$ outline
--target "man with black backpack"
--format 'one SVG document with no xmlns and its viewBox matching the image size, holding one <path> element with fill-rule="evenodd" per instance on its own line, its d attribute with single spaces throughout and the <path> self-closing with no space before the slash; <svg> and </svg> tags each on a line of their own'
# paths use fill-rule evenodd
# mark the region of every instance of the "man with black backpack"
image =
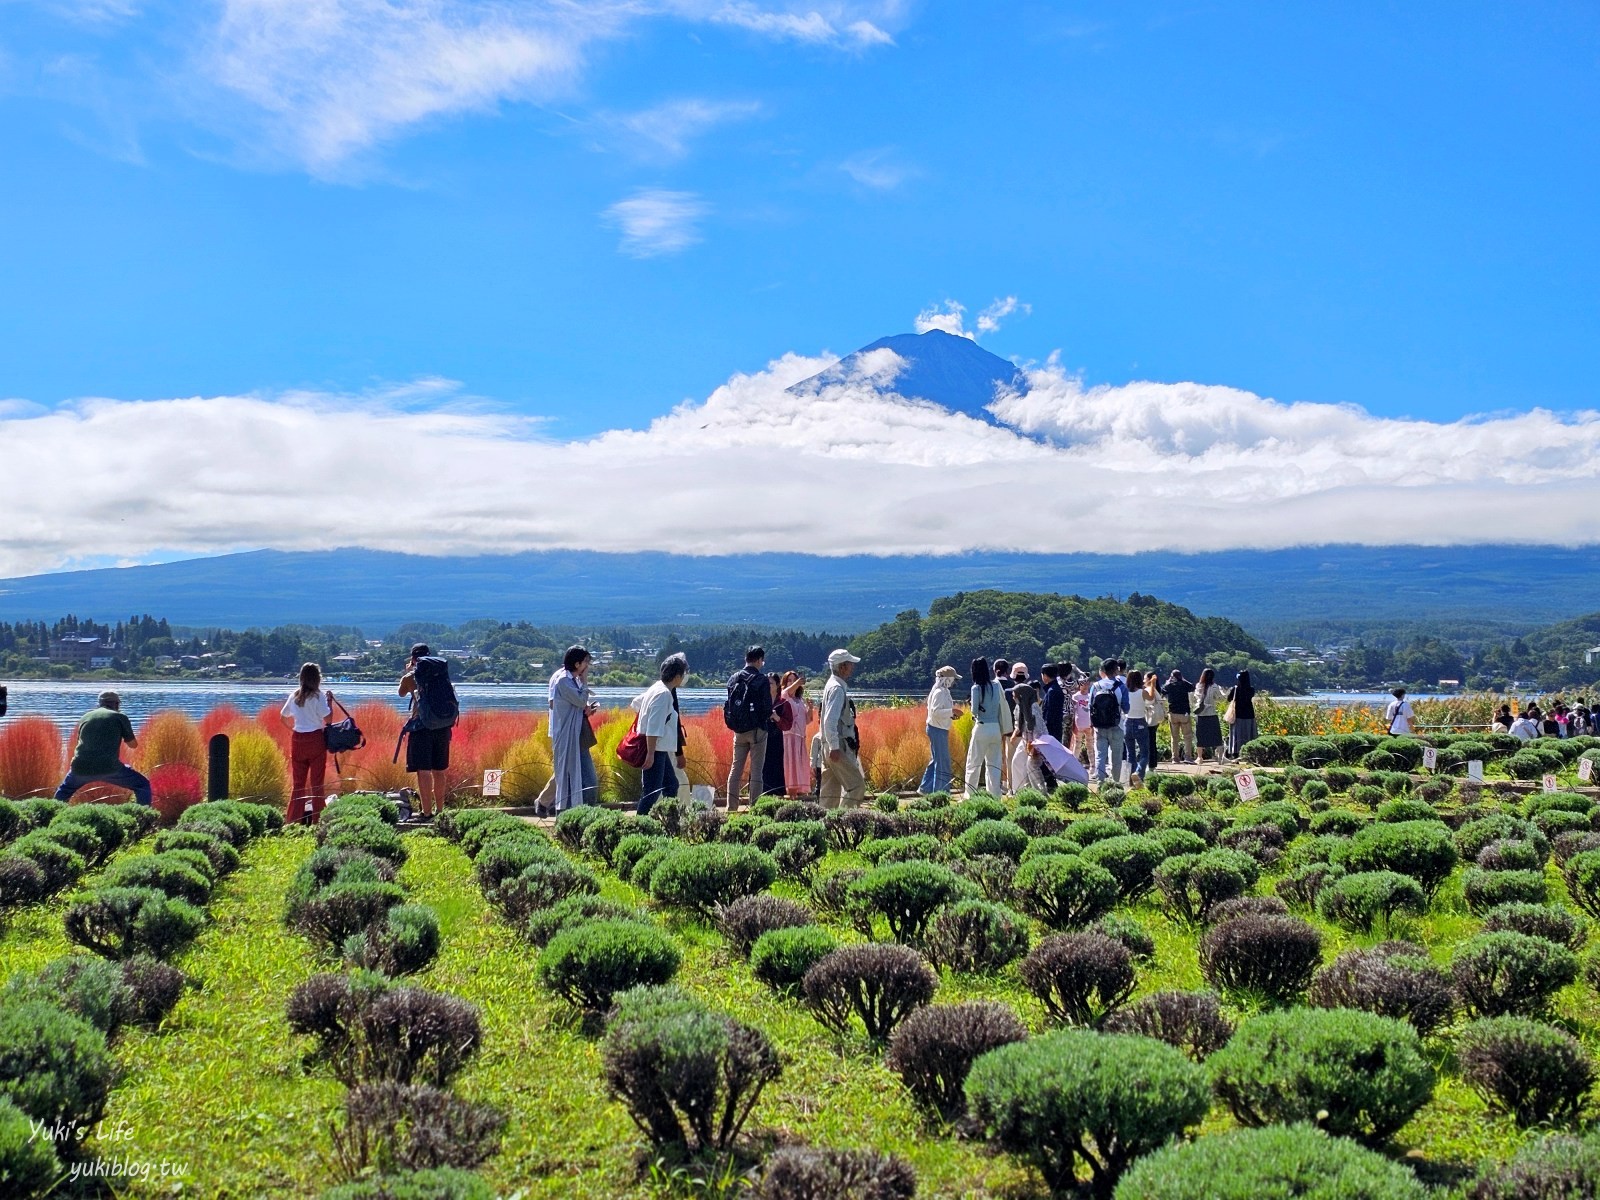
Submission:
<svg viewBox="0 0 1600 1200">
<path fill-rule="evenodd" d="M 1091 689 L 1089 707 L 1090 722 L 1095 734 L 1095 773 L 1097 782 L 1104 784 L 1109 774 L 1114 781 L 1120 781 L 1124 744 L 1123 720 L 1129 706 L 1126 690 L 1117 677 L 1118 661 L 1109 659 L 1103 661 L 1100 668 L 1101 678 Z"/>
<path fill-rule="evenodd" d="M 427 644 L 418 643 L 412 647 L 406 670 L 399 682 L 399 695 L 411 697 L 411 715 L 402 731 L 406 744 L 406 770 L 417 775 L 419 815 L 424 819 L 432 819 L 442 811 L 446 788 L 445 773 L 449 766 L 451 731 L 459 715 L 459 706 L 445 658 L 433 656 Z"/>
<path fill-rule="evenodd" d="M 768 731 L 774 724 L 771 685 L 764 671 L 765 652 L 762 646 L 753 646 L 746 652 L 745 667 L 729 679 L 723 713 L 725 724 L 734 735 L 732 764 L 726 787 L 729 812 L 737 808 L 738 796 L 747 761 L 749 765 L 749 799 L 752 806 L 763 794 L 763 769 Z"/>
</svg>

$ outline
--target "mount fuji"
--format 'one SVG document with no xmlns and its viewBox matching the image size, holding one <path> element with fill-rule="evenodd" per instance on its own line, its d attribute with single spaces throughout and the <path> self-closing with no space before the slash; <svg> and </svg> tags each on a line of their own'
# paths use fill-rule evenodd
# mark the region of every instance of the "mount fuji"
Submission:
<svg viewBox="0 0 1600 1200">
<path fill-rule="evenodd" d="M 924 401 L 979 420 L 996 423 L 988 407 L 1002 394 L 1027 392 L 1027 379 L 1013 363 L 984 349 L 971 339 L 934 329 L 921 334 L 903 334 L 884 337 L 844 357 L 825 370 L 788 388 L 790 394 L 816 395 L 824 388 L 842 383 L 868 381 L 878 392 Z"/>
</svg>

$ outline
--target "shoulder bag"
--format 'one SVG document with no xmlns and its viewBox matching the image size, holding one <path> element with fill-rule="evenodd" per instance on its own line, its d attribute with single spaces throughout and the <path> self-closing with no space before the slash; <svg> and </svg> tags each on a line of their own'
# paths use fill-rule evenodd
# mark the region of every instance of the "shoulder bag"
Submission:
<svg viewBox="0 0 1600 1200">
<path fill-rule="evenodd" d="M 627 765 L 641 770 L 645 767 L 648 754 L 647 740 L 639 731 L 639 717 L 636 715 L 628 733 L 620 742 L 616 751 L 617 759 Z"/>
</svg>

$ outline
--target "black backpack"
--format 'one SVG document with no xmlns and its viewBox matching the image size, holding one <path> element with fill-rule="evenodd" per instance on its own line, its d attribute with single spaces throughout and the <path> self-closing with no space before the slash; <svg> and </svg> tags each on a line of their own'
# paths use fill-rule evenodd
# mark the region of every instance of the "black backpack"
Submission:
<svg viewBox="0 0 1600 1200">
<path fill-rule="evenodd" d="M 449 675 L 448 663 L 443 658 L 430 656 L 417 659 L 414 670 L 417 689 L 414 716 L 421 728 L 432 730 L 447 728 L 455 724 L 459 715 L 459 703 Z"/>
<path fill-rule="evenodd" d="M 769 686 L 764 674 L 752 671 L 747 668 L 734 675 L 729 682 L 723 710 L 724 721 L 727 728 L 737 734 L 755 731 L 761 726 L 757 698 L 756 683 L 765 688 Z"/>
<path fill-rule="evenodd" d="M 1090 701 L 1090 718 L 1092 727 L 1099 729 L 1111 729 L 1121 724 L 1122 710 L 1117 692 L 1114 687 L 1095 692 Z"/>
</svg>

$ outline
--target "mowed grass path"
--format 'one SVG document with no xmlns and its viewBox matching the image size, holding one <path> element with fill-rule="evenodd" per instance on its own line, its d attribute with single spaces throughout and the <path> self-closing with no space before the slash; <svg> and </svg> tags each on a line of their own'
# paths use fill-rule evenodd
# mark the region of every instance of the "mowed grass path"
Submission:
<svg viewBox="0 0 1600 1200">
<path fill-rule="evenodd" d="M 301 1064 L 303 1049 L 284 1022 L 284 1002 L 293 987 L 318 969 L 306 942 L 282 927 L 285 890 L 299 865 L 316 847 L 310 835 L 296 831 L 258 839 L 244 851 L 242 867 L 220 883 L 208 908 L 213 923 L 176 962 L 191 979 L 191 987 L 159 1032 L 127 1030 L 117 1046 L 125 1077 L 112 1094 L 98 1148 L 102 1157 L 149 1165 L 150 1177 L 131 1181 L 117 1190 L 129 1196 L 182 1195 L 212 1197 L 314 1196 L 326 1184 L 329 1122 L 344 1092 L 329 1076 L 306 1073 Z M 163 1162 L 187 1167 L 182 1191 L 156 1173 Z"/>
<path fill-rule="evenodd" d="M 433 836 L 408 837 L 410 859 L 400 874 L 415 898 L 440 912 L 444 950 L 422 981 L 480 1005 L 487 1025 L 483 1053 L 456 1083 L 460 1094 L 499 1105 L 510 1117 L 503 1153 L 482 1169 L 501 1194 L 598 1200 L 653 1195 L 639 1172 L 643 1141 L 621 1106 L 606 1098 L 596 1037 L 585 1033 L 567 1006 L 539 989 L 532 972 L 537 952 L 500 921 L 473 884 L 469 860 L 456 846 Z M 678 982 L 724 1011 L 766 1029 L 784 1056 L 785 1074 L 767 1090 L 750 1123 L 753 1131 L 830 1146 L 875 1148 L 903 1154 L 917 1167 L 920 1196 L 956 1198 L 1032 1194 L 1024 1172 L 972 1145 L 931 1136 L 896 1078 L 873 1056 L 840 1053 L 834 1041 L 799 1006 L 778 999 L 753 979 L 743 961 L 730 958 L 719 936 L 693 921 L 664 921 L 685 952 Z M 640 895 L 611 878 L 605 894 L 637 904 Z"/>
</svg>

